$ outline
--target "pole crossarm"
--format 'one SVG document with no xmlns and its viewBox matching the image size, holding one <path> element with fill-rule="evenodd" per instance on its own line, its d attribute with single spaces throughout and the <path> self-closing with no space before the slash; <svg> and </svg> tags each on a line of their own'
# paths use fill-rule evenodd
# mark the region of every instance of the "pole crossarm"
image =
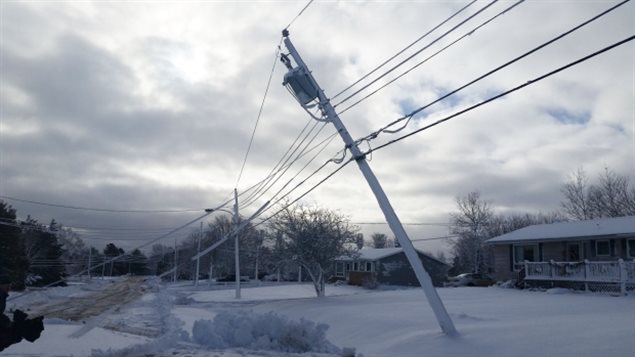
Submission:
<svg viewBox="0 0 635 357">
<path fill-rule="evenodd" d="M 206 255 L 215 249 L 243 229 L 250 223 L 259 216 L 270 203 L 268 200 L 264 205 L 259 208 L 254 214 L 247 219 L 243 221 L 233 230 L 226 235 L 220 240 L 191 258 L 192 261 L 196 261 L 196 259 Z"/>
</svg>

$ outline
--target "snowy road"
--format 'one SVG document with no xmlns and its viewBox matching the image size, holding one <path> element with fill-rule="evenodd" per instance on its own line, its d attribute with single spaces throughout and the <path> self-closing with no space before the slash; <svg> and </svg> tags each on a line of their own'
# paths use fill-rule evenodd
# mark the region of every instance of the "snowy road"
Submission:
<svg viewBox="0 0 635 357">
<path fill-rule="evenodd" d="M 100 315 L 106 311 L 122 306 L 139 298 L 144 294 L 144 278 L 136 277 L 131 277 L 121 281 L 113 282 L 101 289 L 84 296 L 76 297 L 71 297 L 61 301 L 57 301 L 31 308 L 29 315 L 34 316 L 44 316 L 47 318 L 58 318 L 73 321 L 80 321 L 92 317 Z"/>
</svg>

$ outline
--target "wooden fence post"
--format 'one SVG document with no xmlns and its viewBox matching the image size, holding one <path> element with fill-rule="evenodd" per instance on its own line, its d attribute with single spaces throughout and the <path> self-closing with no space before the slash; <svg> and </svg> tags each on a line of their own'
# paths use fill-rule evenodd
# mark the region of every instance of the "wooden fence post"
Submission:
<svg viewBox="0 0 635 357">
<path fill-rule="evenodd" d="M 620 274 L 619 272 L 620 280 L 620 294 L 622 295 L 626 295 L 626 288 L 627 274 L 626 267 L 624 263 L 623 259 L 620 258 L 618 261 L 619 262 Z"/>
<path fill-rule="evenodd" d="M 589 262 L 586 258 L 584 261 L 584 281 L 585 291 L 589 291 L 588 283 L 589 277 Z"/>
<path fill-rule="evenodd" d="M 555 262 L 552 260 L 550 260 L 550 275 L 552 282 L 554 279 L 554 270 Z"/>
</svg>

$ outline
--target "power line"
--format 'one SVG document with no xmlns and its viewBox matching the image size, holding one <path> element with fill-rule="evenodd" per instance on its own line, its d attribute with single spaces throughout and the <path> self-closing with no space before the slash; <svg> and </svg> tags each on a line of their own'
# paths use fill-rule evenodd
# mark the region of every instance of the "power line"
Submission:
<svg viewBox="0 0 635 357">
<path fill-rule="evenodd" d="M 88 211 L 92 211 L 114 213 L 176 213 L 199 212 L 205 209 L 203 208 L 181 209 L 179 210 L 123 210 L 113 209 L 99 208 L 76 206 L 36 201 L 19 198 L 8 196 L 0 195 L 0 198 L 18 202 L 28 203 L 38 205 L 61 208 L 68 209 Z"/>
<path fill-rule="evenodd" d="M 331 135 L 328 141 L 324 147 L 315 155 L 289 180 L 273 195 L 270 201 L 274 201 L 281 192 L 294 180 L 310 165 L 325 148 L 329 145 L 332 140 L 336 137 L 337 133 Z M 323 165 L 318 169 L 318 171 L 322 169 L 327 164 L 331 162 L 337 162 L 331 158 Z"/>
<path fill-rule="evenodd" d="M 304 12 L 312 3 L 315 0 L 309 0 L 308 2 L 298 13 L 290 22 L 285 28 L 285 30 L 289 29 L 292 25 Z"/>
<path fill-rule="evenodd" d="M 268 188 L 267 188 L 258 196 L 252 199 L 251 202 L 244 203 L 243 207 L 247 207 L 253 203 L 269 191 L 285 174 L 290 168 L 304 156 L 306 152 L 310 145 L 314 142 L 317 137 L 326 126 L 326 123 L 323 123 L 319 130 L 315 134 L 304 146 L 302 150 L 298 153 L 293 161 L 287 165 L 285 169 L 281 173 L 274 181 L 270 183 Z M 312 157 L 307 163 L 291 180 L 301 173 L 310 163 L 314 161 L 317 156 L 331 143 L 328 140 L 325 145 L 317 154 Z M 286 188 L 286 185 L 282 186 Z"/>
<path fill-rule="evenodd" d="M 284 161 L 281 165 L 279 169 L 274 176 L 272 176 L 270 180 L 259 189 L 258 196 L 255 192 L 252 196 L 244 200 L 249 201 L 253 202 L 266 193 L 278 181 L 299 158 L 310 144 L 314 141 L 317 136 L 323 130 L 326 125 L 324 122 L 322 126 L 309 142 L 305 144 L 305 142 L 317 127 L 321 123 L 316 121 L 309 131 L 300 142 L 296 148 L 289 155 Z M 296 153 L 302 146 L 303 148 L 296 156 L 295 160 L 289 162 Z M 277 178 L 273 178 L 277 176 Z"/>
<path fill-rule="evenodd" d="M 333 96 L 332 99 L 336 98 L 356 85 L 371 75 L 394 59 L 409 49 L 417 43 L 442 26 L 465 10 L 476 2 L 478 0 L 473 0 L 462 8 L 457 11 L 440 23 L 411 43 L 394 55 L 354 82 Z"/>
<path fill-rule="evenodd" d="M 535 79 L 500 94 L 480 103 L 438 121 L 426 127 L 417 130 L 385 144 L 370 150 L 364 153 L 364 156 L 372 152 L 404 139 L 421 131 L 437 125 L 454 117 L 458 116 L 508 94 L 555 74 L 563 70 L 578 64 L 630 41 L 634 39 L 635 35 L 604 48 L 578 60 L 557 69 Z M 284 207 L 255 225 L 254 227 L 265 223 L 307 195 L 334 175 L 354 159 L 351 158 L 312 187 L 294 200 L 285 205 Z M 283 198 L 289 195 L 289 191 Z M 304 182 L 304 181 L 294 188 L 294 189 Z"/>
<path fill-rule="evenodd" d="M 347 165 L 355 159 L 351 158 L 339 166 L 333 171 L 320 181 L 294 200 L 285 205 L 284 207 L 268 217 L 264 219 L 260 222 L 254 225 L 254 228 L 258 226 L 267 222 L 290 206 L 294 204 L 298 201 L 303 198 L 311 192 L 321 185 L 333 176 Z M 274 203 L 276 204 L 286 197 L 290 192 Z M 294 188 L 294 190 L 306 181 L 306 179 L 303 181 Z M 328 162 L 314 172 L 315 173 L 323 168 Z M 273 207 L 274 205 L 269 206 Z"/>
<path fill-rule="evenodd" d="M 385 83 L 379 87 L 339 112 L 337 114 L 341 114 L 356 106 L 362 102 L 393 83 L 404 76 L 446 50 L 465 38 L 466 38 L 472 35 L 481 28 L 485 26 L 497 18 L 503 15 L 512 9 L 524 2 L 526 0 L 520 0 L 503 10 L 466 33 L 426 58 L 408 69 L 386 83 Z"/>
<path fill-rule="evenodd" d="M 500 93 L 496 95 L 469 107 L 423 127 L 413 131 L 398 138 L 390 141 L 370 150 L 365 153 L 366 154 L 379 150 L 420 132 L 428 129 L 452 119 L 493 101 L 533 84 L 558 73 L 564 70 L 579 64 L 631 41 L 635 38 L 635 34 L 629 37 L 611 45 L 601 49 L 593 53 L 554 70 L 504 92 Z"/>
<path fill-rule="evenodd" d="M 282 42 L 282 36 L 281 38 L 274 56 L 274 60 L 263 97 L 258 113 L 256 120 L 249 142 L 238 177 L 236 183 L 234 187 L 238 187 L 240 181 L 252 146 L 255 135 L 263 110 L 270 87 L 270 86 L 275 69 L 278 62 L 278 56 L 280 52 L 280 46 Z"/>
<path fill-rule="evenodd" d="M 440 240 L 456 238 L 460 237 L 457 235 L 448 235 L 446 236 L 433 237 L 427 238 L 412 239 L 410 240 L 414 242 L 417 241 L 425 241 Z"/>
<path fill-rule="evenodd" d="M 391 133 L 395 133 L 405 128 L 412 117 L 431 106 L 445 99 L 499 71 L 509 66 L 534 53 L 576 31 L 583 27 L 604 16 L 621 6 L 630 1 L 631 0 L 626 0 L 617 4 L 597 15 L 565 32 L 511 60 L 482 75 L 458 88 L 421 107 L 416 109 L 410 113 L 399 118 L 378 130 L 357 141 L 370 140 L 375 138 L 383 132 Z M 387 129 L 403 121 L 406 120 L 406 124 L 395 130 L 389 130 Z"/>
<path fill-rule="evenodd" d="M 416 226 L 453 226 L 453 224 L 452 223 L 432 222 L 416 222 L 406 223 L 402 222 L 401 224 L 403 225 Z M 386 225 L 389 223 L 385 222 L 351 222 L 351 223 L 359 225 Z"/>
<path fill-rule="evenodd" d="M 428 48 L 472 19 L 484 11 L 499 0 L 494 0 L 480 9 L 478 11 L 456 25 L 431 42 L 391 68 L 359 89 L 342 100 L 338 103 L 333 106 L 336 107 L 347 101 L 359 93 L 378 81 L 404 64 Z"/>
<path fill-rule="evenodd" d="M 300 139 L 306 130 L 310 125 L 312 123 L 312 119 L 309 119 L 303 128 L 283 155 L 279 160 L 274 166 L 269 173 L 264 179 L 257 183 L 251 188 L 257 187 L 255 191 L 247 196 L 243 201 L 247 201 L 262 191 L 262 188 L 268 184 L 280 171 L 282 166 L 288 161 L 287 155 L 289 155 L 289 159 L 297 149 L 294 150 L 296 144 Z M 289 153 L 293 150 L 293 153 L 289 154 Z"/>
</svg>

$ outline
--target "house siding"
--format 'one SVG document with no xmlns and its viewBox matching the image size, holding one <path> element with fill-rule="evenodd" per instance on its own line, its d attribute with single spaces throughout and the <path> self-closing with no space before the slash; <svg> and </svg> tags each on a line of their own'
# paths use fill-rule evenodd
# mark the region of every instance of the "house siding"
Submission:
<svg viewBox="0 0 635 357">
<path fill-rule="evenodd" d="M 547 242 L 542 244 L 543 261 L 548 261 L 552 260 L 557 261 L 564 261 L 566 252 L 566 243 L 562 242 Z"/>
<path fill-rule="evenodd" d="M 418 286 L 419 284 L 415 274 L 403 252 L 379 259 L 376 264 L 376 274 L 377 280 L 380 284 L 391 285 Z M 429 274 L 435 286 L 441 286 L 446 278 L 447 274 L 447 266 L 422 254 L 417 253 L 424 267 Z"/>
<path fill-rule="evenodd" d="M 514 278 L 514 274 L 511 267 L 511 261 L 510 257 L 511 245 L 496 245 L 493 250 L 494 264 L 494 268 L 495 270 L 493 274 L 494 279 L 501 281 L 504 280 L 509 280 Z"/>
</svg>

